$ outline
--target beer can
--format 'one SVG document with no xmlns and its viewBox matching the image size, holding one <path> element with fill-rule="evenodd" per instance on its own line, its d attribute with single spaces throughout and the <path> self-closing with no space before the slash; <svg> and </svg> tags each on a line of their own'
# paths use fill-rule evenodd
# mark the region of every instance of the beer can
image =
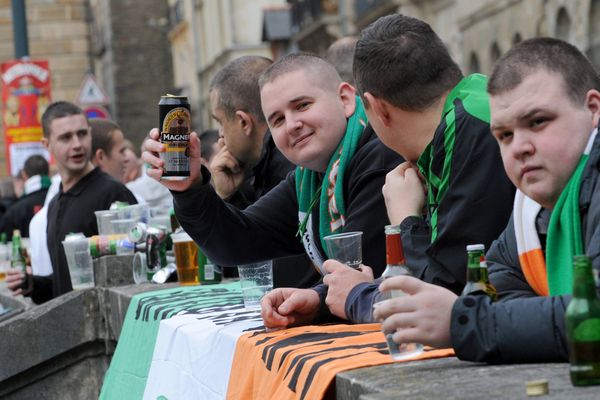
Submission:
<svg viewBox="0 0 600 400">
<path fill-rule="evenodd" d="M 164 144 L 166 149 L 159 155 L 164 162 L 163 173 L 162 178 L 168 180 L 182 180 L 190 176 L 189 155 L 189 138 L 191 130 L 191 120 L 190 107 L 187 97 L 179 96 L 167 95 L 160 98 L 159 105 L 159 114 L 160 142 Z"/>
</svg>

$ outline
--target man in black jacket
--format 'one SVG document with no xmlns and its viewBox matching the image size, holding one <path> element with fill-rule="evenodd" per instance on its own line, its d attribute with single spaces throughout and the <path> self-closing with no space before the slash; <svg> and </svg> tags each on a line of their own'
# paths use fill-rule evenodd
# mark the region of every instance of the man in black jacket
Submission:
<svg viewBox="0 0 600 400">
<path fill-rule="evenodd" d="M 293 166 L 276 147 L 261 109 L 258 80 L 262 72 L 272 64 L 271 59 L 255 56 L 244 56 L 231 61 L 222 68 L 211 81 L 210 90 L 210 102 L 212 118 L 219 124 L 219 151 L 213 156 L 210 166 L 213 187 L 219 196 L 227 202 L 241 209 L 247 207 L 282 181 Z"/>
<path fill-rule="evenodd" d="M 210 174 L 205 168 L 199 169 L 199 142 L 195 133 L 191 134 L 191 178 L 183 181 L 160 181 L 174 192 L 175 213 L 182 225 L 212 260 L 222 264 L 233 265 L 307 252 L 319 270 L 327 257 L 320 239 L 331 231 L 363 230 L 364 247 L 362 260 L 372 266 L 378 275 L 385 267 L 385 251 L 383 226 L 388 222 L 380 190 L 385 174 L 402 161 L 399 156 L 383 146 L 366 123 L 360 102 L 349 84 L 343 83 L 331 65 L 315 56 L 294 53 L 276 62 L 261 76 L 261 94 L 262 108 L 277 147 L 298 168 L 276 187 L 245 210 L 240 211 L 224 203 L 209 186 Z M 271 306 L 265 318 L 266 325 L 277 326 L 317 318 L 327 288 L 320 286 L 315 289 L 276 289 L 262 300 Z M 164 151 L 163 145 L 151 139 L 142 158 L 155 168 L 148 171 L 149 176 L 161 179 L 163 162 L 153 153 Z M 151 138 L 158 139 L 158 130 L 152 130 Z M 299 312 L 296 307 L 300 302 L 305 306 Z"/>
<path fill-rule="evenodd" d="M 219 197 L 240 209 L 245 209 L 280 183 L 294 167 L 276 147 L 261 109 L 260 94 L 258 81 L 260 76 L 272 63 L 268 58 L 256 56 L 244 56 L 227 63 L 213 78 L 210 85 L 210 103 L 212 117 L 219 125 L 218 151 L 214 154 L 209 167 L 212 178 L 211 183 Z M 273 279 L 275 287 L 283 286 L 310 287 L 319 280 L 319 275 L 312 267 L 307 257 L 303 255 L 294 257 L 287 257 L 275 260 L 273 264 Z M 237 276 L 237 270 L 233 268 L 224 268 L 224 276 Z"/>
<path fill-rule="evenodd" d="M 45 198 L 51 183 L 49 176 L 49 168 L 47 160 L 42 155 L 32 155 L 25 162 L 22 172 L 25 181 L 24 186 L 24 193 L 7 211 L 0 221 L 0 232 L 5 232 L 9 241 L 12 240 L 13 229 L 19 229 L 22 237 L 29 237 L 29 224 L 34 215 L 43 207 Z"/>
<path fill-rule="evenodd" d="M 577 241 L 591 258 L 597 272 L 600 268 L 600 138 L 597 134 L 600 117 L 600 77 L 590 62 L 573 46 L 557 39 L 539 38 L 520 42 L 497 62 L 489 82 L 492 133 L 499 144 L 506 172 L 519 191 L 515 197 L 513 216 L 505 230 L 487 254 L 491 282 L 497 287 L 499 302 L 493 303 L 486 295 L 458 297 L 448 290 L 407 277 L 392 278 L 381 284 L 380 290 L 401 289 L 409 295 L 380 304 L 375 313 L 376 319 L 384 319 L 383 330 L 393 332 L 395 342 L 419 342 L 438 347 L 453 346 L 458 357 L 466 360 L 494 362 L 534 362 L 565 361 L 568 355 L 565 330 L 565 309 L 570 300 L 573 282 L 568 278 Z M 556 222 L 566 217 L 579 219 L 581 230 L 566 231 Z"/>
<path fill-rule="evenodd" d="M 489 133 L 489 103 L 486 91 L 487 77 L 477 73 L 464 77 L 441 40 L 428 24 L 415 18 L 395 14 L 380 18 L 362 32 L 355 51 L 354 70 L 358 93 L 365 99 L 366 111 L 377 134 L 385 144 L 403 156 L 408 161 L 388 174 L 383 192 L 391 224 L 400 225 L 407 264 L 414 276 L 427 282 L 445 287 L 459 294 L 465 285 L 467 259 L 465 248 L 467 244 L 482 243 L 489 247 L 503 230 L 510 216 L 514 187 L 502 169 L 502 161 L 496 143 Z M 332 296 L 328 305 L 338 314 L 344 313 L 352 322 L 369 322 L 374 297 L 377 292 L 377 283 L 359 283 L 346 295 Z M 326 278 L 330 286 L 330 294 L 338 292 L 336 283 L 347 281 L 337 277 L 335 262 L 331 261 L 332 274 Z"/>
</svg>

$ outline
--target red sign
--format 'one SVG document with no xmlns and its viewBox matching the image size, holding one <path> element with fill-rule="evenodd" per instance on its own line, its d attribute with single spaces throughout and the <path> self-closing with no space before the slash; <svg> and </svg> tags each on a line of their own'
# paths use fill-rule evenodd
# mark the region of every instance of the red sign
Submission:
<svg viewBox="0 0 600 400">
<path fill-rule="evenodd" d="M 41 139 L 43 135 L 41 125 L 41 117 L 51 100 L 51 88 L 50 73 L 47 61 L 21 61 L 17 60 L 4 63 L 0 65 L 0 72 L 2 87 L 2 119 L 5 135 L 5 141 L 7 168 L 11 175 L 15 176 L 20 170 L 29 156 L 36 154 L 42 154 L 49 160 L 49 155 L 41 143 Z"/>
<path fill-rule="evenodd" d="M 85 113 L 88 119 L 99 118 L 101 118 L 110 119 L 110 115 L 107 109 L 101 106 L 95 105 L 91 106 L 83 106 L 83 110 Z"/>
</svg>

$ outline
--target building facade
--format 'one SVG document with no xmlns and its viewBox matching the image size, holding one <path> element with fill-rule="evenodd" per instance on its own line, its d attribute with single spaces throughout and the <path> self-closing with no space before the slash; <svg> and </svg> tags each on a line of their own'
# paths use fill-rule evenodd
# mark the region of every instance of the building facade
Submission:
<svg viewBox="0 0 600 400">
<path fill-rule="evenodd" d="M 294 34 L 292 39 L 300 49 L 323 54 L 323 49 L 344 33 L 353 35 L 381 16 L 396 12 L 404 13 L 427 21 L 447 45 L 452 55 L 466 73 L 475 72 L 490 73 L 494 62 L 515 43 L 528 38 L 543 36 L 552 36 L 568 41 L 587 53 L 596 66 L 600 67 L 600 15 L 600 0 L 419 0 L 288 0 L 292 7 Z"/>
<path fill-rule="evenodd" d="M 89 0 L 90 17 L 89 21 L 91 49 L 90 57 L 97 80 L 109 97 L 111 116 L 120 126 L 128 139 L 139 146 L 151 128 L 158 126 L 158 104 L 160 96 L 173 91 L 173 73 L 170 44 L 168 40 L 168 3 L 164 0 Z"/>
<path fill-rule="evenodd" d="M 181 93 L 189 97 L 192 108 L 193 126 L 198 132 L 216 126 L 210 115 L 210 109 L 208 101 L 208 90 L 211 79 L 227 62 L 244 55 L 255 55 L 271 57 L 269 43 L 263 41 L 263 10 L 270 7 L 285 4 L 285 0 L 169 0 L 171 28 L 169 36 L 171 43 L 174 73 L 174 83 Z"/>
<path fill-rule="evenodd" d="M 77 102 L 79 91 L 87 73 L 93 73 L 109 100 L 108 108 L 113 119 L 117 121 L 128 138 L 138 146 L 151 128 L 158 125 L 158 103 L 160 95 L 174 90 L 170 43 L 168 39 L 168 3 L 163 0 L 26 0 L 26 9 L 30 59 L 48 59 L 51 73 L 52 100 L 62 100 Z M 0 63 L 14 59 L 14 52 L 11 1 L 0 0 L 0 59 Z M 7 176 L 4 158 L 4 134 L 0 140 L 0 176 Z"/>
</svg>

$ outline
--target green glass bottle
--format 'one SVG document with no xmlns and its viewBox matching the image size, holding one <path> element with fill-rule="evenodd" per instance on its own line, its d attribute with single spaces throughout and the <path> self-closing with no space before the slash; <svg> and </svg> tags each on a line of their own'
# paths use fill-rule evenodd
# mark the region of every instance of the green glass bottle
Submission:
<svg viewBox="0 0 600 400">
<path fill-rule="evenodd" d="M 496 289 L 489 280 L 487 267 L 487 263 L 485 257 L 485 246 L 482 244 L 475 244 L 466 246 L 467 254 L 467 281 L 461 295 L 482 294 L 486 294 L 492 301 L 496 301 L 497 297 Z"/>
<path fill-rule="evenodd" d="M 26 264 L 26 260 L 24 255 L 24 251 L 21 246 L 21 237 L 20 230 L 16 229 L 13 231 L 12 244 L 12 251 L 11 255 L 10 264 L 11 268 L 21 270 L 25 276 L 25 278 L 21 286 L 22 294 L 25 295 L 31 292 L 33 283 L 31 275 L 27 275 Z"/>
<path fill-rule="evenodd" d="M 11 266 L 11 268 L 16 269 L 20 269 L 24 273 L 26 272 L 25 267 L 25 260 L 22 253 L 21 248 L 21 239 L 20 230 L 16 229 L 13 232 L 12 243 Z"/>
<path fill-rule="evenodd" d="M 221 268 L 206 257 L 201 249 L 198 249 L 198 258 L 199 278 L 200 284 L 216 284 L 222 282 L 222 272 Z"/>
<path fill-rule="evenodd" d="M 592 272 L 591 261 L 589 257 L 584 255 L 576 255 L 574 259 L 574 283 L 573 296 L 566 310 L 565 316 L 566 320 L 567 336 L 569 346 L 570 374 L 571 380 L 574 386 L 600 385 L 600 300 L 597 295 L 595 283 Z"/>
<path fill-rule="evenodd" d="M 6 232 L 1 232 L 0 235 L 0 282 L 4 281 L 6 277 L 6 272 L 10 265 L 10 249 L 7 243 L 7 236 Z"/>
</svg>

